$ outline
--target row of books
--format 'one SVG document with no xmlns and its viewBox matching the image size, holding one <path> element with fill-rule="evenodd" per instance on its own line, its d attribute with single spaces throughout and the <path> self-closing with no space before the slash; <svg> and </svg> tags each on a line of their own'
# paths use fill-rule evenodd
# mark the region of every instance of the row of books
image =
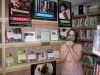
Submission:
<svg viewBox="0 0 100 75">
<path fill-rule="evenodd" d="M 96 63 L 94 68 L 94 72 L 93 75 L 100 75 L 100 61 Z"/>
<path fill-rule="evenodd" d="M 81 62 L 84 64 L 85 64 L 89 65 L 94 66 L 96 62 L 100 61 L 100 58 L 96 56 L 87 55 L 83 55 Z"/>
<path fill-rule="evenodd" d="M 6 36 L 5 34 L 6 38 L 6 43 L 22 42 L 28 42 L 41 41 L 39 42 L 44 41 L 55 41 L 59 40 L 59 37 L 62 41 L 63 40 L 65 39 L 66 41 L 66 34 L 67 36 L 66 32 L 67 33 L 69 29 L 72 29 L 69 27 L 67 28 L 60 28 L 57 30 L 44 29 L 40 28 L 36 28 L 36 31 L 28 31 L 27 33 L 27 31 L 23 33 L 22 32 L 21 28 L 12 28 L 6 29 L 6 34 L 5 32 Z M 23 41 L 22 36 L 24 36 L 24 40 Z M 59 36 L 58 34 L 59 32 Z"/>
<path fill-rule="evenodd" d="M 89 42 L 80 42 L 80 43 L 82 46 L 84 52 L 92 52 L 93 47 L 93 43 Z"/>
<path fill-rule="evenodd" d="M 84 74 L 82 75 L 93 75 L 93 69 L 87 68 L 88 67 L 83 67 L 83 72 Z"/>
<path fill-rule="evenodd" d="M 45 60 L 49 59 L 47 60 L 55 59 L 59 58 L 59 52 L 58 48 L 54 48 L 56 49 L 50 49 L 46 51 L 41 51 L 43 50 L 39 51 L 30 51 L 26 52 L 25 50 L 20 50 L 16 52 L 17 59 L 19 64 L 28 62 L 41 61 Z M 9 53 L 5 55 L 6 59 L 6 66 L 11 66 L 15 64 L 14 58 L 13 57 L 11 53 Z"/>
<path fill-rule="evenodd" d="M 83 55 L 81 62 L 84 64 L 87 64 L 93 66 L 94 64 L 94 59 L 96 59 L 92 56 L 88 55 Z"/>
<path fill-rule="evenodd" d="M 78 34 L 78 38 L 89 39 L 93 39 L 94 35 L 95 29 L 90 29 L 92 30 L 77 30 Z"/>
<path fill-rule="evenodd" d="M 76 19 L 72 19 L 72 27 L 87 26 L 91 26 L 100 24 L 100 15 L 96 16 L 87 16 L 82 18 Z"/>
</svg>

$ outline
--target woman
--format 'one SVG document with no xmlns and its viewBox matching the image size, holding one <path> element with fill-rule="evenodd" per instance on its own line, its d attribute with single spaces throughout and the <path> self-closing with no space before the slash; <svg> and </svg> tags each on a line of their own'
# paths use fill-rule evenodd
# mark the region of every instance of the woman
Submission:
<svg viewBox="0 0 100 75">
<path fill-rule="evenodd" d="M 66 43 L 61 46 L 60 55 L 60 59 L 62 63 L 62 75 L 83 75 L 83 71 L 82 66 L 80 61 L 82 56 L 82 45 L 80 44 L 75 43 L 77 42 L 77 33 L 73 30 L 72 29 L 68 31 L 67 36 L 69 38 L 75 39 L 73 43 L 73 41 L 66 41 Z"/>
</svg>

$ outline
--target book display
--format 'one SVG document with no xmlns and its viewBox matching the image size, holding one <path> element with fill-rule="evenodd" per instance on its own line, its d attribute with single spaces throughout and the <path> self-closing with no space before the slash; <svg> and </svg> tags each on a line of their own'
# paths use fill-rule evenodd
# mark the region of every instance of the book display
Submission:
<svg viewBox="0 0 100 75">
<path fill-rule="evenodd" d="M 93 34 L 95 33 L 97 25 L 99 25 L 100 23 L 100 11 L 94 11 L 100 9 L 96 9 L 90 8 L 90 13 L 88 13 L 77 15 L 71 16 L 72 12 L 71 11 L 72 7 L 72 3 L 64 0 L 60 0 L 56 2 L 55 0 L 7 0 L 0 0 L 1 9 L 0 14 L 0 62 L 0 75 L 40 75 L 36 72 L 41 72 L 42 75 L 61 75 L 61 70 L 60 63 L 57 63 L 61 60 L 59 59 L 60 47 L 61 45 L 67 41 L 64 40 L 74 40 L 72 39 L 66 38 L 66 34 L 70 28 L 75 29 L 79 34 L 78 40 L 82 45 L 84 50 L 82 64 L 83 64 L 84 74 L 88 75 L 94 73 L 98 75 L 100 71 L 100 65 L 99 63 L 100 59 L 99 55 L 95 55 L 98 53 L 92 52 L 92 49 L 94 45 L 94 43 L 99 43 L 97 42 L 93 42 L 94 36 Z M 66 9 L 66 13 L 64 12 L 62 12 L 62 14 L 60 9 L 61 5 L 65 5 Z M 92 6 L 96 8 L 100 8 L 98 6 Z M 96 37 L 96 41 L 100 38 Z M 43 67 L 44 69 L 45 67 L 45 73 L 44 71 Z"/>
</svg>

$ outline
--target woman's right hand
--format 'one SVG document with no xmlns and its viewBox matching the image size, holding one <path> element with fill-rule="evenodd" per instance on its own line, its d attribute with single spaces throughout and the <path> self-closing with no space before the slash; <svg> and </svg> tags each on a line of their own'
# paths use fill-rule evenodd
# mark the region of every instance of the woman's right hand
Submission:
<svg viewBox="0 0 100 75">
<path fill-rule="evenodd" d="M 70 46 L 70 42 L 68 41 L 66 41 L 66 47 L 69 51 Z"/>
</svg>

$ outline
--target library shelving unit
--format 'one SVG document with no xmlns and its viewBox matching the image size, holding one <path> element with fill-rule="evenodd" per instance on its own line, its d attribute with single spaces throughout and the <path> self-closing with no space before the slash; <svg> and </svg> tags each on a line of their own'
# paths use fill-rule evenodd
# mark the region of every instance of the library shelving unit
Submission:
<svg viewBox="0 0 100 75">
<path fill-rule="evenodd" d="M 82 14 L 72 16 L 72 19 L 77 19 L 82 18 L 88 16 L 93 16 L 100 15 L 100 11 L 95 11 L 97 12 L 94 12 Z M 72 27 L 72 29 L 77 30 L 83 30 L 96 29 L 97 27 L 97 25 L 92 25 L 94 26 L 82 26 L 76 27 Z M 85 42 L 91 42 L 92 44 L 93 40 L 94 39 L 87 39 L 79 38 L 78 41 Z M 90 52 L 83 52 L 83 56 L 84 54 L 87 55 L 91 55 L 96 56 L 94 53 Z M 81 64 L 85 67 L 88 67 L 93 69 L 95 67 L 88 64 Z"/>
<path fill-rule="evenodd" d="M 25 70 L 30 69 L 30 65 L 33 63 L 18 64 L 12 65 L 14 66 L 7 67 L 5 64 L 5 54 L 8 48 L 9 48 L 9 52 L 11 47 L 12 48 L 14 48 L 12 49 L 17 48 L 21 48 L 30 46 L 37 47 L 41 47 L 41 45 L 42 47 L 41 42 L 28 42 L 27 44 L 23 42 L 21 43 L 5 43 L 5 31 L 6 25 L 9 21 L 9 20 L 6 15 L 6 12 L 8 16 L 9 15 L 8 12 L 9 12 L 8 9 L 10 9 L 6 7 L 9 7 L 5 4 L 9 1 L 7 0 L 0 0 L 1 6 L 0 5 L 1 9 L 0 14 L 1 15 L 0 19 L 1 31 L 2 29 L 1 34 L 2 34 L 1 37 L 2 42 L 0 44 L 0 74 L 3 75 L 7 75 L 7 73 L 12 72 L 20 71 L 23 70 L 21 71 Z M 48 27 L 49 26 L 57 27 L 58 26 L 58 22 L 56 21 L 47 21 L 37 20 L 33 20 L 31 21 L 32 25 L 40 25 L 44 26 L 44 25 Z M 66 42 L 62 41 L 50 41 L 50 45 L 49 46 L 55 45 L 57 42 L 59 46 L 60 45 Z M 60 60 L 58 59 L 52 59 L 55 60 L 59 63 Z M 47 61 L 53 61 L 51 60 L 44 60 Z M 34 63 L 38 63 L 37 60 L 36 62 L 32 62 Z M 27 75 L 26 73 L 25 75 Z"/>
</svg>

